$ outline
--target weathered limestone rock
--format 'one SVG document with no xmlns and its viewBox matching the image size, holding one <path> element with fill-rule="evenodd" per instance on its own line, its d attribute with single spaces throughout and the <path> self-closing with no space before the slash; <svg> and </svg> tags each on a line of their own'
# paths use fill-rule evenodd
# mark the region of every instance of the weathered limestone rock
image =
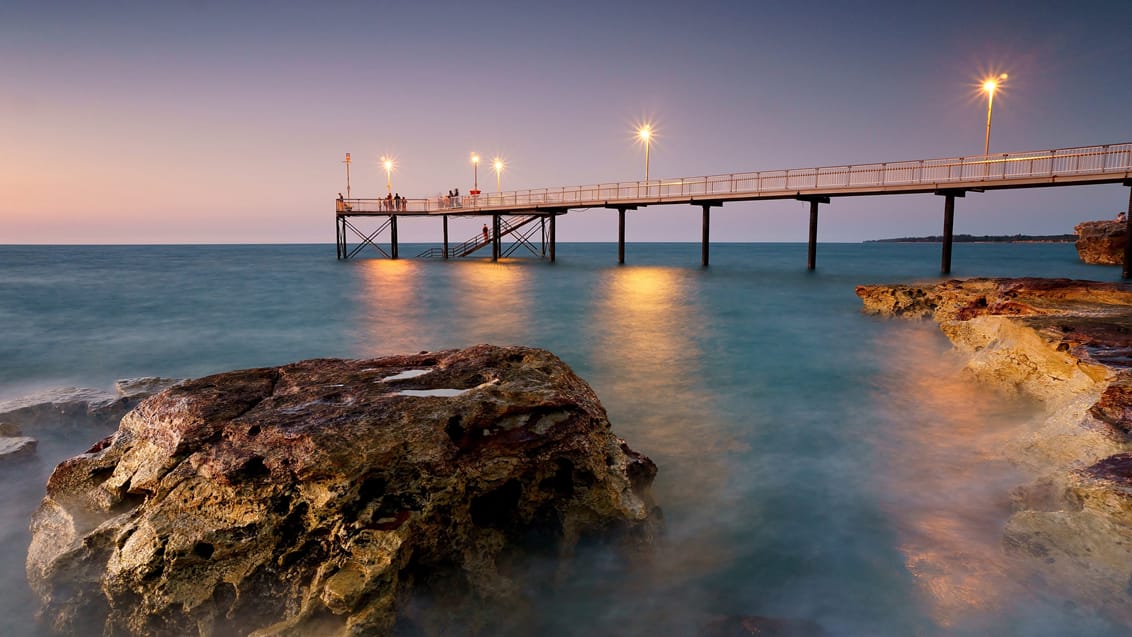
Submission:
<svg viewBox="0 0 1132 637">
<path fill-rule="evenodd" d="M 521 615 L 523 586 L 515 578 L 526 547 L 547 544 L 565 558 L 581 536 L 595 534 L 637 545 L 647 542 L 658 517 L 647 493 L 657 468 L 612 433 L 604 410 L 590 388 L 553 354 L 530 348 L 479 346 L 466 349 L 368 360 L 308 360 L 280 367 L 237 371 L 184 382 L 144 401 L 124 418 L 118 431 L 83 455 L 61 463 L 50 478 L 45 499 L 33 518 L 27 570 L 47 622 L 54 631 L 141 635 L 385 635 L 396 625 L 429 634 L 428 621 L 413 616 L 405 599 L 413 592 L 456 606 L 466 620 L 459 634 L 489 633 L 499 618 L 468 612 L 484 603 L 508 603 Z"/>
<path fill-rule="evenodd" d="M 1046 419 L 1006 451 L 1015 462 L 1045 474 L 1033 484 L 1020 487 L 1011 495 L 1016 509 L 1004 530 L 1003 545 L 1031 581 L 1067 594 L 1081 605 L 1095 608 L 1132 626 L 1132 303 L 1131 286 L 1081 281 L 1029 279 L 975 279 L 931 285 L 859 286 L 857 292 L 867 312 L 894 316 L 933 317 L 955 346 L 969 355 L 968 369 L 987 382 L 1039 398 L 1049 408 Z"/>
<path fill-rule="evenodd" d="M 1127 222 L 1114 220 L 1083 222 L 1074 227 L 1078 237 L 1076 244 L 1077 252 L 1082 262 L 1089 264 L 1112 265 L 1122 265 L 1127 238 Z"/>
</svg>

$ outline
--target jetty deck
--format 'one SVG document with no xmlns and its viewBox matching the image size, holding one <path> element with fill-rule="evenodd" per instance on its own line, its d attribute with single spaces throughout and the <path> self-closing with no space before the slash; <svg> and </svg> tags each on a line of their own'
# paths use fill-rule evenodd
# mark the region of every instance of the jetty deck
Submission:
<svg viewBox="0 0 1132 637">
<path fill-rule="evenodd" d="M 950 273 L 955 199 L 971 192 L 1007 189 L 1072 186 L 1117 183 L 1130 187 L 1129 208 L 1132 213 L 1132 142 L 1102 145 L 984 155 L 736 173 L 694 177 L 532 189 L 451 197 L 409 198 L 398 202 L 385 198 L 337 199 L 335 209 L 339 260 L 351 258 L 368 244 L 389 258 L 398 258 L 396 220 L 400 216 L 438 216 L 443 218 L 443 247 L 418 256 L 448 258 L 465 257 L 491 245 L 493 260 L 505 255 L 501 242 L 506 236 L 540 256 L 555 259 L 555 218 L 576 209 L 604 208 L 619 211 L 618 262 L 624 263 L 625 211 L 660 205 L 691 205 L 702 209 L 702 265 L 709 265 L 710 209 L 731 202 L 784 199 L 810 202 L 808 269 L 815 269 L 818 206 L 839 197 L 934 193 L 944 198 L 942 273 Z M 476 236 L 454 247 L 449 245 L 447 217 L 455 214 L 490 217 L 492 222 L 488 237 Z M 384 222 L 377 231 L 365 232 L 349 221 L 354 217 L 384 217 Z M 391 250 L 385 251 L 373 241 L 388 228 Z M 1124 277 L 1129 279 L 1132 250 L 1132 241 L 1125 259 Z M 542 251 L 533 248 L 535 229 L 541 231 Z M 361 240 L 352 249 L 346 244 L 349 231 Z"/>
</svg>

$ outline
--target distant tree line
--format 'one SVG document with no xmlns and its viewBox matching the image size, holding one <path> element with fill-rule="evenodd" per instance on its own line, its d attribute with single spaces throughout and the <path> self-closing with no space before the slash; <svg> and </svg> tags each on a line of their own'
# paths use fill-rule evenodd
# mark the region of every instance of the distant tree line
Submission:
<svg viewBox="0 0 1132 637">
<path fill-rule="evenodd" d="M 1026 243 L 1030 242 L 1055 243 L 1076 242 L 1077 234 L 1037 235 L 1025 235 L 1021 234 L 1009 235 L 986 235 L 954 234 L 952 242 L 963 243 Z M 908 237 L 866 240 L 865 243 L 880 242 L 923 243 L 942 243 L 943 236 L 926 236 L 922 237 Z"/>
</svg>

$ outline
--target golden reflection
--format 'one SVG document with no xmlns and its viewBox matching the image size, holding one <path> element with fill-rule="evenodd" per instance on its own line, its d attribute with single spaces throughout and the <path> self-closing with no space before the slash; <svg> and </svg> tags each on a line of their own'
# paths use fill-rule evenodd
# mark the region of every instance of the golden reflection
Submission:
<svg viewBox="0 0 1132 637">
<path fill-rule="evenodd" d="M 878 409 L 884 424 L 876 433 L 876 478 L 908 569 L 915 578 L 933 618 L 942 628 L 976 627 L 1023 593 L 1009 578 L 1000 546 L 1002 528 L 1010 512 L 1008 498 L 1011 488 L 1027 480 L 1000 453 L 1033 415 L 1032 405 L 1004 398 L 962 372 L 963 359 L 950 349 L 934 324 L 921 324 L 894 326 L 886 334 L 885 344 L 898 343 L 896 349 L 877 344 L 891 367 L 877 388 Z"/>
<path fill-rule="evenodd" d="M 419 294 L 420 266 L 408 260 L 396 259 L 366 259 L 358 261 L 358 265 L 362 272 L 361 301 L 360 305 L 364 311 L 361 350 L 367 356 L 389 355 L 429 349 L 427 334 L 420 333 L 425 312 L 424 303 Z"/>
<path fill-rule="evenodd" d="M 726 427 L 711 415 L 717 413 L 714 395 L 702 379 L 700 339 L 704 323 L 685 278 L 693 275 L 683 269 L 628 266 L 612 270 L 596 293 L 593 331 L 595 368 L 589 379 L 607 409 L 616 432 L 662 466 L 655 488 L 663 501 L 674 508 L 695 508 L 694 502 L 727 501 L 730 478 L 729 460 L 739 448 Z M 707 512 L 701 518 L 685 520 L 683 528 L 668 528 L 670 541 L 696 545 L 696 550 L 676 550 L 663 566 L 669 578 L 690 578 L 719 568 L 735 558 L 724 550 L 728 543 L 714 538 L 725 525 Z"/>
<path fill-rule="evenodd" d="M 499 345 L 529 345 L 531 331 L 530 280 L 526 264 L 503 262 L 472 262 L 453 264 L 455 272 L 453 310 L 461 323 L 459 331 L 476 343 L 489 343 Z"/>
</svg>

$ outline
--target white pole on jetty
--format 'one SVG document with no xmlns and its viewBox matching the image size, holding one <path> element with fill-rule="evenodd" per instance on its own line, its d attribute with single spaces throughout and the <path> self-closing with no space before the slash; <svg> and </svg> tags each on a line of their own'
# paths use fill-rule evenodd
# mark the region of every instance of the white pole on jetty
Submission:
<svg viewBox="0 0 1132 637">
<path fill-rule="evenodd" d="M 350 173 L 351 155 L 348 151 L 345 155 L 345 159 L 343 163 L 346 165 L 346 174 L 347 184 L 346 188 L 347 192 L 347 199 L 351 199 L 350 187 Z"/>
</svg>

